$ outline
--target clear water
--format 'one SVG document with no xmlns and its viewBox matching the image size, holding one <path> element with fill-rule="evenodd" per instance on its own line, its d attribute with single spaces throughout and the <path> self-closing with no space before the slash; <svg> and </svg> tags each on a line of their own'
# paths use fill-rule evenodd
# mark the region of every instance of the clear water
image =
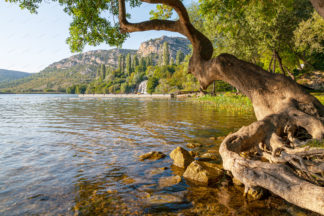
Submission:
<svg viewBox="0 0 324 216">
<path fill-rule="evenodd" d="M 139 161 L 138 158 L 141 154 L 152 151 L 161 151 L 168 154 L 177 146 L 185 147 L 188 142 L 197 142 L 205 145 L 197 150 L 203 152 L 213 149 L 217 150 L 220 142 L 208 138 L 222 136 L 254 121 L 254 116 L 227 112 L 219 112 L 209 105 L 176 100 L 158 99 L 81 99 L 71 95 L 0 95 L 0 215 L 150 215 L 176 215 L 180 213 L 187 215 L 259 215 L 258 213 L 265 215 L 290 214 L 288 210 L 293 212 L 303 213 L 303 211 L 284 202 L 278 198 L 272 197 L 265 200 L 246 204 L 242 199 L 242 189 L 233 186 L 210 188 L 191 186 L 184 179 L 179 185 L 163 188 L 158 183 L 161 177 L 175 175 L 178 171 L 173 169 L 161 170 L 160 167 L 170 167 L 172 162 L 169 157 L 158 161 Z M 274 203 L 282 208 L 273 209 Z"/>
</svg>

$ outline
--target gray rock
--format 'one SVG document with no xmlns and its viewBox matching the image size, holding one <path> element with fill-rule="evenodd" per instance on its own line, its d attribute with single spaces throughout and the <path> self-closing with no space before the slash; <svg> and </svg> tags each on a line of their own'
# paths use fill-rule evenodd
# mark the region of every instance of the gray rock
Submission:
<svg viewBox="0 0 324 216">
<path fill-rule="evenodd" d="M 175 148 L 170 154 L 170 156 L 173 160 L 173 165 L 178 166 L 176 167 L 186 168 L 194 159 L 189 153 L 188 151 L 180 147 Z"/>
</svg>

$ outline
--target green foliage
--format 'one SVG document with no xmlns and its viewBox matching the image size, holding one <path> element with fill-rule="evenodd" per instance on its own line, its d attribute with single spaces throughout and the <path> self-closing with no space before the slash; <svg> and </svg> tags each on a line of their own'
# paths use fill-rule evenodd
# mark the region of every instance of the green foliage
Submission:
<svg viewBox="0 0 324 216">
<path fill-rule="evenodd" d="M 84 94 L 86 92 L 87 88 L 87 86 L 85 85 L 73 85 L 73 86 L 66 88 L 66 93 L 69 94 Z M 47 90 L 46 92 L 48 92 Z"/>
<path fill-rule="evenodd" d="M 220 0 L 208 0 L 206 1 L 200 0 L 198 4 L 194 4 L 190 7 L 189 12 L 193 24 L 208 37 L 210 38 L 214 45 L 215 51 L 215 55 L 225 52 L 230 53 L 242 59 L 252 62 L 261 66 L 267 70 L 274 50 L 278 52 L 283 61 L 283 63 L 290 71 L 299 66 L 300 56 L 296 54 L 296 50 L 294 40 L 294 32 L 298 27 L 299 24 L 311 16 L 313 8 L 308 0 L 274 0 L 270 1 L 266 0 L 255 1 L 251 0 L 240 1 L 230 0 L 226 1 Z"/>
<path fill-rule="evenodd" d="M 317 69 L 324 70 L 324 19 L 319 16 L 317 12 L 313 12 L 312 17 L 305 21 L 302 21 L 294 32 L 294 40 L 297 53 L 301 56 L 303 56 L 304 61 L 312 65 Z"/>
<path fill-rule="evenodd" d="M 106 68 L 105 77 L 102 76 L 103 66 L 99 65 L 97 69 L 96 79 L 92 80 L 84 91 L 90 94 L 126 93 L 132 93 L 136 91 L 140 83 L 145 80 L 148 80 L 148 93 L 169 93 L 181 90 L 186 90 L 190 91 L 200 89 L 196 79 L 191 75 L 187 74 L 187 69 L 189 57 L 188 57 L 179 65 L 172 64 L 164 66 L 154 65 L 158 57 L 159 56 L 153 54 L 146 57 L 140 57 L 138 62 L 138 57 L 129 55 L 126 56 L 126 60 L 125 73 L 120 70 L 119 68 L 123 61 L 122 54 L 118 58 L 119 60 L 117 69 Z M 67 88 L 67 93 L 77 93 L 77 86 L 72 85 Z M 126 73 L 129 66 L 138 65 L 134 68 L 130 67 L 130 73 Z"/>
<path fill-rule="evenodd" d="M 151 19 L 161 19 L 165 20 L 171 18 L 171 17 L 173 13 L 173 9 L 169 6 L 161 4 L 159 4 L 157 5 L 155 10 L 152 10 L 150 11 Z"/>
<path fill-rule="evenodd" d="M 150 94 L 152 94 L 154 91 L 156 87 L 159 83 L 159 79 L 156 77 L 151 77 L 148 79 L 147 86 L 147 92 Z"/>
</svg>

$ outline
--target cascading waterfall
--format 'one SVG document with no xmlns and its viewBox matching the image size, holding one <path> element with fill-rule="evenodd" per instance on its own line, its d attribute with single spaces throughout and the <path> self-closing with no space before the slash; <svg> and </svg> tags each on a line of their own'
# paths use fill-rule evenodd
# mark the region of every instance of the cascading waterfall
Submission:
<svg viewBox="0 0 324 216">
<path fill-rule="evenodd" d="M 137 93 L 146 94 L 147 94 L 147 84 L 148 80 L 144 80 L 146 81 L 142 81 L 138 87 Z"/>
</svg>

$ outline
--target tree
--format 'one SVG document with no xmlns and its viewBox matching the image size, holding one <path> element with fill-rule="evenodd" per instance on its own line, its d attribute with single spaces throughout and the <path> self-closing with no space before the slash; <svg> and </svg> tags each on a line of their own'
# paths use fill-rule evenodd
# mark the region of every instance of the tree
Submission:
<svg viewBox="0 0 324 216">
<path fill-rule="evenodd" d="M 181 63 L 184 59 L 184 55 L 181 50 L 178 50 L 176 56 L 176 65 L 180 65 Z"/>
<path fill-rule="evenodd" d="M 146 59 L 143 57 L 141 57 L 139 61 L 139 67 L 141 71 L 145 71 L 146 69 L 147 64 L 146 63 Z"/>
<path fill-rule="evenodd" d="M 132 67 L 131 60 L 131 56 L 129 52 L 126 57 L 126 74 L 129 75 L 131 74 L 132 70 L 131 65 Z"/>
<path fill-rule="evenodd" d="M 170 66 L 174 65 L 174 60 L 172 56 L 170 59 L 169 65 L 172 65 Z"/>
<path fill-rule="evenodd" d="M 254 63 L 263 66 L 264 69 L 272 68 L 276 68 L 276 63 L 283 74 L 286 74 L 297 65 L 299 65 L 299 61 L 300 55 L 296 55 L 294 48 L 293 32 L 301 21 L 306 20 L 310 17 L 313 9 L 310 3 L 306 0 L 301 0 L 285 1 L 281 0 L 265 1 L 231 1 L 211 0 L 209 1 L 204 1 L 199 5 L 192 5 L 190 12 L 194 17 L 194 25 L 211 39 L 216 49 L 216 53 L 226 52 L 237 56 L 243 59 Z M 217 19 L 215 19 L 215 13 L 217 13 Z M 283 69 L 287 67 L 289 70 Z"/>
<path fill-rule="evenodd" d="M 181 0 L 128 0 L 131 7 L 140 6 L 141 2 L 165 5 L 172 8 L 180 18 L 176 20 L 164 20 L 171 15 L 160 16 L 164 19 L 154 19 L 137 23 L 129 23 L 127 19 L 125 0 L 118 0 L 118 7 L 106 1 L 60 1 L 68 13 L 74 17 L 70 29 L 70 37 L 68 41 L 73 51 L 83 49 L 85 44 L 96 45 L 102 42 L 116 45 L 122 43 L 129 33 L 141 31 L 156 30 L 165 30 L 179 33 L 187 37 L 191 42 L 193 50 L 189 63 L 188 72 L 194 75 L 198 80 L 203 92 L 214 80 L 222 80 L 230 84 L 251 99 L 257 121 L 227 136 L 220 146 L 220 153 L 223 160 L 224 169 L 230 171 L 234 177 L 245 185 L 245 191 L 259 187 L 267 189 L 280 196 L 290 202 L 307 209 L 324 214 L 324 188 L 318 184 L 322 177 L 317 173 L 323 171 L 311 160 L 324 154 L 323 149 L 309 148 L 300 148 L 300 143 L 309 137 L 320 140 L 324 137 L 324 106 L 313 96 L 308 93 L 293 80 L 280 74 L 269 73 L 257 65 L 241 60 L 230 54 L 221 54 L 213 59 L 213 43 L 192 25 L 186 8 Z M 113 26 L 105 19 L 101 17 L 103 10 L 108 10 L 119 17 L 119 25 Z M 10 0 L 14 2 L 20 2 L 22 6 L 34 12 L 40 0 Z M 256 148 L 258 156 L 268 160 L 268 162 L 242 157 L 242 152 L 252 151 Z M 265 3 L 273 1 L 239 1 L 229 0 L 220 3 L 221 5 L 228 4 L 236 5 L 240 3 L 259 2 Z M 238 31 L 246 31 L 246 40 L 253 36 L 239 22 L 237 26 Z M 201 1 L 211 3 L 213 7 L 213 1 Z M 118 83 L 116 87 L 119 91 L 120 87 Z M 216 11 L 217 15 L 222 11 Z"/>
<path fill-rule="evenodd" d="M 170 61 L 170 59 L 169 46 L 167 42 L 164 42 L 163 44 L 163 48 L 162 61 L 163 61 L 162 65 L 167 66 L 165 65 L 169 65 Z"/>
<path fill-rule="evenodd" d="M 106 66 L 103 64 L 101 64 L 100 71 L 100 76 L 101 80 L 104 80 L 106 77 Z"/>
<path fill-rule="evenodd" d="M 80 93 L 80 89 L 79 85 L 76 85 L 75 90 L 75 94 L 80 94 L 81 92 Z"/>
<path fill-rule="evenodd" d="M 137 55 L 135 55 L 133 56 L 132 65 L 133 70 L 134 69 L 139 65 L 139 61 Z"/>
<path fill-rule="evenodd" d="M 162 66 L 163 64 L 163 46 L 161 45 L 159 49 L 158 58 L 158 65 Z"/>
</svg>

